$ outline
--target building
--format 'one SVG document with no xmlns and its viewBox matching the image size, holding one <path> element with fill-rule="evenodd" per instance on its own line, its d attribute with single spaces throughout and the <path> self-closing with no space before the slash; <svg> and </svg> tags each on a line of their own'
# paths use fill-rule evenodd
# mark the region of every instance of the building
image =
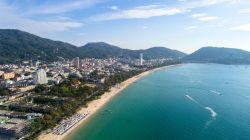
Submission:
<svg viewBox="0 0 250 140">
<path fill-rule="evenodd" d="M 140 65 L 143 65 L 143 54 L 141 52 L 140 57 Z"/>
<path fill-rule="evenodd" d="M 101 78 L 100 80 L 99 78 L 99 83 L 103 83 L 101 84 L 105 83 L 105 78 Z"/>
<path fill-rule="evenodd" d="M 30 126 L 30 122 L 27 121 L 23 119 L 19 119 L 13 118 L 11 119 L 7 117 L 0 117 L 1 122 L 0 123 L 0 136 L 6 136 L 8 140 L 9 139 L 18 139 L 22 137 L 27 134 L 28 134 L 28 130 Z"/>
<path fill-rule="evenodd" d="M 41 62 L 37 61 L 35 63 L 35 67 L 38 68 L 40 63 Z"/>
<path fill-rule="evenodd" d="M 72 64 L 73 62 L 73 66 L 76 68 L 79 68 L 80 66 L 80 62 L 79 57 L 75 57 L 77 58 L 74 58 Z"/>
<path fill-rule="evenodd" d="M 78 88 L 81 84 L 82 83 L 78 80 L 73 80 L 75 81 L 72 81 L 71 85 L 76 88 Z"/>
<path fill-rule="evenodd" d="M 35 74 L 34 79 L 36 84 L 47 84 L 48 82 L 46 72 L 45 70 L 41 68 L 42 69 L 38 69 Z"/>
<path fill-rule="evenodd" d="M 3 71 L 0 71 L 0 76 L 1 76 L 5 73 Z"/>
<path fill-rule="evenodd" d="M 15 77 L 15 73 L 13 72 L 7 72 L 9 73 L 4 73 L 2 74 L 2 78 L 5 80 L 11 79 Z"/>
</svg>

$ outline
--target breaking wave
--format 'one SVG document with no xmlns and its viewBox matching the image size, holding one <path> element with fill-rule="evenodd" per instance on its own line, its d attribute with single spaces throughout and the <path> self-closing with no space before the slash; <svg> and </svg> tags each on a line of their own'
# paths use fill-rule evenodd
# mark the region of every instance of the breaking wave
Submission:
<svg viewBox="0 0 250 140">
<path fill-rule="evenodd" d="M 185 95 L 188 99 L 198 104 L 201 104 L 189 95 Z"/>
<path fill-rule="evenodd" d="M 222 95 L 220 92 L 212 90 L 209 91 L 212 93 L 216 93 L 214 94 Z"/>
<path fill-rule="evenodd" d="M 210 110 L 211 116 L 211 117 L 215 118 L 217 115 L 217 113 L 210 107 L 205 107 L 205 110 L 206 108 L 209 112 Z"/>
</svg>

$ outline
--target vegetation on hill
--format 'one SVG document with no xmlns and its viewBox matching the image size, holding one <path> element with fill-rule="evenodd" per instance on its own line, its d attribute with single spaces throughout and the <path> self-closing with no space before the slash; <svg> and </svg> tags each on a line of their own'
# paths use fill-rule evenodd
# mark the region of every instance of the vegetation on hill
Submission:
<svg viewBox="0 0 250 140">
<path fill-rule="evenodd" d="M 238 49 L 228 48 L 207 47 L 206 47 L 204 47 L 189 55 L 188 55 L 183 58 L 184 61 L 193 62 L 211 63 L 230 64 L 250 64 L 250 52 Z"/>
<path fill-rule="evenodd" d="M 66 43 L 43 38 L 29 33 L 18 30 L 10 29 L 0 29 L 0 64 L 11 63 L 16 63 L 25 60 L 37 60 L 46 61 L 50 62 L 62 59 L 62 58 L 67 59 L 71 59 L 75 57 L 86 58 L 99 58 L 120 57 L 139 58 L 139 53 L 144 53 L 144 59 L 155 58 L 177 58 L 185 56 L 185 54 L 181 52 L 175 50 L 171 50 L 163 47 L 157 47 L 145 50 L 135 50 L 123 49 L 103 42 L 89 43 L 81 47 L 77 47 L 73 45 Z"/>
<path fill-rule="evenodd" d="M 137 50 L 123 49 L 119 47 L 102 42 L 98 42 L 88 43 L 81 47 L 77 47 L 73 45 L 66 43 L 43 38 L 29 33 L 18 30 L 10 29 L 0 29 L 0 64 L 12 63 L 16 63 L 20 62 L 24 60 L 39 60 L 49 62 L 56 61 L 62 59 L 71 59 L 75 57 L 86 58 L 108 58 L 112 57 L 127 58 L 139 58 L 140 53 L 143 53 L 145 59 L 168 58 L 183 58 L 184 61 L 189 62 L 197 62 L 231 64 L 250 64 L 250 52 L 238 49 L 227 48 L 207 47 L 202 48 L 191 54 L 187 55 L 184 53 L 176 50 L 172 50 L 164 47 L 155 47 L 143 50 Z"/>
<path fill-rule="evenodd" d="M 84 54 L 83 57 L 105 58 L 111 57 L 130 58 L 139 58 L 140 53 L 142 53 L 144 55 L 144 59 L 148 59 L 165 58 L 181 58 L 185 56 L 186 54 L 182 52 L 176 50 L 172 50 L 164 47 L 155 47 L 143 50 L 137 50 L 123 49 L 116 46 L 111 45 L 103 42 L 96 42 L 92 43 L 89 43 L 79 48 L 83 50 L 81 52 Z"/>
<path fill-rule="evenodd" d="M 163 47 L 152 47 L 154 48 L 150 48 L 144 51 L 143 53 L 146 57 L 153 58 L 165 58 L 165 56 L 168 56 L 170 58 L 181 58 L 185 56 L 186 56 L 186 54 L 177 50 L 173 50 Z"/>
<path fill-rule="evenodd" d="M 7 29 L 1 29 L 0 32 L 0 63 L 13 63 L 24 60 L 32 60 L 30 59 L 36 60 L 38 59 L 44 61 L 52 61 L 57 60 L 61 57 L 66 58 L 72 58 L 76 56 L 77 52 L 77 47 L 74 46 L 67 43 L 64 43 L 59 41 L 55 41 L 47 39 L 45 39 L 29 33 L 17 30 Z"/>
<path fill-rule="evenodd" d="M 81 53 L 82 57 L 87 58 L 102 58 L 117 57 L 122 55 L 122 49 L 116 46 L 111 45 L 103 42 L 96 42 L 92 43 L 88 43 L 85 45 L 81 47 L 79 47 L 79 49 Z"/>
</svg>

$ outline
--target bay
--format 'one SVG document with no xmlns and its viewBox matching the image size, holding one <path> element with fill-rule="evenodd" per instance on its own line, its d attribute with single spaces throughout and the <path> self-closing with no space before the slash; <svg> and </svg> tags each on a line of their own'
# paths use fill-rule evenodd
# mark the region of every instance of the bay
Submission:
<svg viewBox="0 0 250 140">
<path fill-rule="evenodd" d="M 131 85 L 116 96 L 93 116 L 79 129 L 75 133 L 69 137 L 69 139 L 80 140 L 250 140 L 250 66 L 221 65 L 217 64 L 184 64 L 177 66 L 163 69 L 140 79 L 135 83 Z"/>
</svg>

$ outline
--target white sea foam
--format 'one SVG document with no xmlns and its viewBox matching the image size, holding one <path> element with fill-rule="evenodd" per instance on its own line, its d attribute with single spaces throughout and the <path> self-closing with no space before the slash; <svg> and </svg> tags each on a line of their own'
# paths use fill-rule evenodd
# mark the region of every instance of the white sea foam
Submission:
<svg viewBox="0 0 250 140">
<path fill-rule="evenodd" d="M 185 95 L 187 98 L 196 103 L 199 104 L 199 102 L 197 101 L 189 95 Z"/>
<path fill-rule="evenodd" d="M 197 80 L 198 81 L 192 80 L 189 82 L 194 83 L 201 83 L 201 81 Z"/>
<path fill-rule="evenodd" d="M 222 95 L 220 92 L 212 90 L 209 91 L 212 93 L 216 93 L 214 94 Z"/>
<path fill-rule="evenodd" d="M 215 118 L 217 115 L 217 113 L 210 107 L 205 107 L 205 110 L 206 108 L 209 112 L 210 110 L 211 116 L 211 117 Z"/>
</svg>

